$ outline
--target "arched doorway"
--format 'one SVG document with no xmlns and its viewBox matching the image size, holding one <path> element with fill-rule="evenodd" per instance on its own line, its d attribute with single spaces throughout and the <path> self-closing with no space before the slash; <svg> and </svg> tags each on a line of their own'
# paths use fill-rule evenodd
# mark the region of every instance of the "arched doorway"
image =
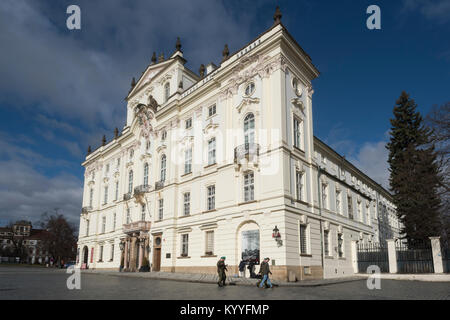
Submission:
<svg viewBox="0 0 450 320">
<path fill-rule="evenodd" d="M 237 230 L 237 257 L 236 261 L 239 266 L 241 261 L 245 261 L 247 265 L 245 272 L 245 277 L 250 277 L 251 273 L 248 267 L 252 267 L 252 272 L 256 272 L 255 269 L 260 263 L 260 230 L 259 226 L 256 222 L 252 221 L 246 221 L 240 225 Z"/>
<path fill-rule="evenodd" d="M 87 246 L 84 246 L 83 250 L 82 263 L 82 267 L 87 268 L 88 264 L 88 261 L 89 251 Z"/>
</svg>

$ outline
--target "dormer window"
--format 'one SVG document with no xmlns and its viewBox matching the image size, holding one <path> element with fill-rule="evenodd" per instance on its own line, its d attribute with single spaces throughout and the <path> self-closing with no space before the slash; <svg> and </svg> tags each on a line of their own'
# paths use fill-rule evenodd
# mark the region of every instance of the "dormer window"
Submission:
<svg viewBox="0 0 450 320">
<path fill-rule="evenodd" d="M 255 84 L 252 82 L 251 82 L 246 86 L 245 90 L 245 94 L 246 96 L 250 96 L 254 93 L 255 89 Z"/>
<path fill-rule="evenodd" d="M 164 100 L 166 103 L 169 98 L 170 94 L 170 84 L 168 81 L 164 86 Z"/>
</svg>

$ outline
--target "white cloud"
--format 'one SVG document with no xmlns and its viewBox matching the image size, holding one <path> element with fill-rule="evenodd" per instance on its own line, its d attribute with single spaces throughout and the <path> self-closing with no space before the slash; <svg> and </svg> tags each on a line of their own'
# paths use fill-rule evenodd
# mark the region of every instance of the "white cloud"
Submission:
<svg viewBox="0 0 450 320">
<path fill-rule="evenodd" d="M 450 0 L 403 0 L 403 9 L 405 12 L 418 11 L 426 18 L 435 22 L 440 23 L 445 23 L 450 21 Z"/>
</svg>

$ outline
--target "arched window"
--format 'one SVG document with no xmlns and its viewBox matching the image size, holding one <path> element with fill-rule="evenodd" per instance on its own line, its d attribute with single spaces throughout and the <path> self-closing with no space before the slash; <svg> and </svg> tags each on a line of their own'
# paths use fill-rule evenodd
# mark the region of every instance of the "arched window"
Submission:
<svg viewBox="0 0 450 320">
<path fill-rule="evenodd" d="M 131 169 L 129 172 L 129 178 L 128 193 L 132 193 L 133 189 L 133 172 Z"/>
<path fill-rule="evenodd" d="M 161 160 L 160 178 L 161 181 L 165 181 L 166 177 L 166 155 L 162 155 Z"/>
<path fill-rule="evenodd" d="M 164 87 L 164 97 L 165 97 L 164 101 L 167 101 L 170 95 L 170 84 L 171 83 L 167 82 Z"/>
<path fill-rule="evenodd" d="M 245 144 L 250 144 L 254 143 L 254 134 L 255 124 L 254 115 L 251 113 L 250 113 L 245 117 L 244 122 L 244 134 Z"/>
<path fill-rule="evenodd" d="M 149 168 L 148 163 L 145 163 L 144 166 L 144 186 L 148 186 L 148 178 Z"/>
<path fill-rule="evenodd" d="M 252 171 L 246 171 L 248 172 L 244 173 L 244 200 L 245 202 L 254 200 L 254 175 Z"/>
</svg>

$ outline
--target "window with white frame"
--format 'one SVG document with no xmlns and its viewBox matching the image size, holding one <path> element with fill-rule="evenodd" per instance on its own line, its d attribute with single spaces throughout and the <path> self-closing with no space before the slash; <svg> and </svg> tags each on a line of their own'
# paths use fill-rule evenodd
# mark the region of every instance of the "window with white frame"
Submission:
<svg viewBox="0 0 450 320">
<path fill-rule="evenodd" d="M 306 224 L 300 224 L 299 230 L 300 236 L 300 254 L 308 254 L 308 238 L 307 229 L 308 229 Z"/>
<path fill-rule="evenodd" d="M 94 189 L 92 188 L 90 189 L 89 200 L 89 205 L 92 209 L 93 203 L 93 195 Z"/>
<path fill-rule="evenodd" d="M 104 189 L 104 204 L 107 204 L 108 200 L 108 186 L 105 186 Z"/>
<path fill-rule="evenodd" d="M 299 170 L 297 170 L 296 173 L 296 196 L 298 200 L 303 200 L 303 172 Z"/>
<path fill-rule="evenodd" d="M 208 165 L 215 164 L 216 162 L 216 140 L 217 139 L 213 138 L 208 141 Z"/>
<path fill-rule="evenodd" d="M 190 149 L 185 150 L 185 160 L 184 173 L 186 174 L 191 173 L 192 169 L 192 148 L 188 148 Z"/>
<path fill-rule="evenodd" d="M 163 130 L 161 136 L 161 140 L 164 141 L 166 140 L 167 136 L 167 131 L 165 130 Z"/>
<path fill-rule="evenodd" d="M 143 182 L 144 186 L 148 186 L 148 179 L 149 171 L 149 167 L 148 163 L 145 163 L 144 166 L 144 180 Z"/>
<path fill-rule="evenodd" d="M 249 82 L 245 88 L 245 94 L 246 96 L 250 96 L 254 93 L 255 89 L 255 85 L 254 82 L 250 82 L 250 84 Z"/>
<path fill-rule="evenodd" d="M 100 246 L 99 255 L 99 262 L 102 262 L 103 260 L 103 245 Z"/>
<path fill-rule="evenodd" d="M 216 105 L 215 104 L 211 105 L 208 109 L 208 117 L 210 117 L 216 114 Z"/>
<path fill-rule="evenodd" d="M 129 181 L 128 188 L 128 193 L 130 193 L 130 195 L 133 191 L 133 170 L 130 170 L 129 172 L 128 183 Z"/>
<path fill-rule="evenodd" d="M 294 131 L 293 129 L 294 137 L 294 146 L 299 149 L 301 149 L 301 121 L 296 117 L 294 117 L 293 123 Z"/>
<path fill-rule="evenodd" d="M 190 129 L 192 126 L 192 118 L 188 118 L 190 119 L 185 120 L 185 129 Z"/>
<path fill-rule="evenodd" d="M 321 185 L 322 191 L 322 202 L 323 208 L 328 209 L 328 185 L 326 183 L 322 183 L 322 187 Z"/>
<path fill-rule="evenodd" d="M 115 260 L 114 259 L 114 244 L 111 244 L 110 260 L 111 261 Z"/>
<path fill-rule="evenodd" d="M 214 251 L 214 231 L 206 231 L 205 236 L 205 255 L 213 255 Z"/>
<path fill-rule="evenodd" d="M 181 241 L 182 245 L 181 256 L 188 256 L 188 249 L 189 235 L 187 234 L 182 234 L 181 237 L 182 237 Z"/>
<path fill-rule="evenodd" d="M 170 84 L 171 83 L 167 82 L 164 87 L 164 100 L 165 102 L 169 99 L 170 95 Z"/>
<path fill-rule="evenodd" d="M 160 181 L 165 181 L 166 177 L 166 156 L 164 153 L 161 158 L 161 162 L 160 175 Z"/>
<path fill-rule="evenodd" d="M 164 199 L 159 199 L 159 201 L 158 216 L 159 220 L 163 220 L 163 216 L 164 204 Z"/>
<path fill-rule="evenodd" d="M 338 252 L 339 258 L 345 257 L 344 256 L 344 238 L 342 233 L 338 233 Z"/>
<path fill-rule="evenodd" d="M 351 196 L 347 196 L 348 213 L 349 220 L 350 219 L 354 219 L 354 215 L 353 210 L 352 201 L 353 201 Z"/>
<path fill-rule="evenodd" d="M 248 172 L 244 173 L 244 201 L 246 202 L 255 200 L 254 199 L 254 173 L 251 171 L 246 171 Z"/>
<path fill-rule="evenodd" d="M 336 196 L 335 194 L 336 200 L 336 211 L 339 215 L 341 212 L 341 191 L 337 189 L 336 190 Z"/>
<path fill-rule="evenodd" d="M 106 227 L 106 216 L 103 216 L 102 219 L 102 233 L 105 233 Z"/>
<path fill-rule="evenodd" d="M 190 192 L 185 192 L 183 196 L 184 197 L 183 206 L 183 212 L 185 216 L 190 214 Z"/>
<path fill-rule="evenodd" d="M 330 256 L 330 239 L 329 230 L 324 230 L 324 255 L 326 256 Z"/>
<path fill-rule="evenodd" d="M 144 203 L 141 207 L 141 221 L 145 221 L 146 215 L 146 207 Z"/>
<path fill-rule="evenodd" d="M 127 208 L 126 211 L 126 224 L 132 223 L 131 222 L 131 217 L 130 208 Z"/>
<path fill-rule="evenodd" d="M 254 113 L 250 113 L 245 117 L 244 122 L 244 140 L 245 144 L 250 144 L 254 143 L 255 137 L 255 118 L 253 114 Z"/>
<path fill-rule="evenodd" d="M 116 202 L 118 200 L 119 188 L 119 181 L 116 181 L 115 186 L 115 198 Z"/>
<path fill-rule="evenodd" d="M 214 210 L 215 208 L 215 185 L 212 185 L 207 187 L 207 210 Z"/>
<path fill-rule="evenodd" d="M 146 152 L 150 152 L 151 145 L 151 141 L 149 140 L 147 140 L 146 143 Z"/>
</svg>

